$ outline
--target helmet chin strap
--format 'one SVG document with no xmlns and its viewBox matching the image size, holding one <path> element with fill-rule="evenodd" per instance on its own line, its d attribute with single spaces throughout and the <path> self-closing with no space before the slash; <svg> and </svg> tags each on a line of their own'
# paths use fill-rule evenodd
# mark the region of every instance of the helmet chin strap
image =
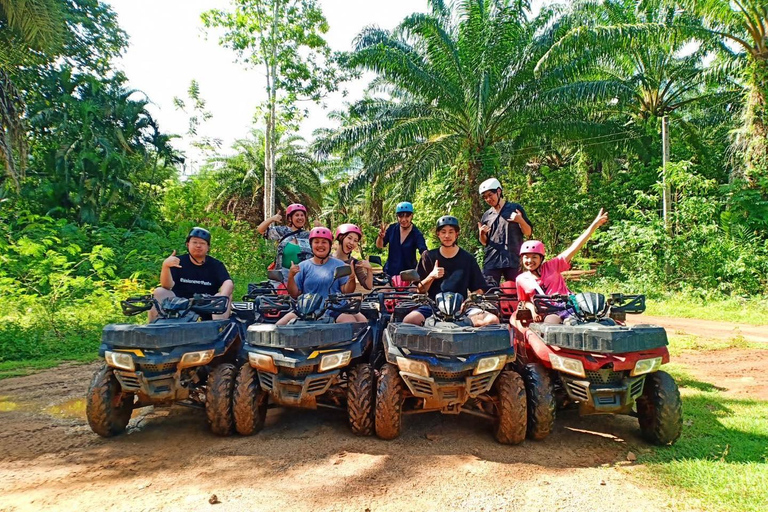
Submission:
<svg viewBox="0 0 768 512">
<path fill-rule="evenodd" d="M 190 258 L 194 263 L 198 265 L 202 265 L 205 261 L 205 255 L 201 261 L 197 260 L 195 257 L 190 254 L 189 253 Z"/>
</svg>

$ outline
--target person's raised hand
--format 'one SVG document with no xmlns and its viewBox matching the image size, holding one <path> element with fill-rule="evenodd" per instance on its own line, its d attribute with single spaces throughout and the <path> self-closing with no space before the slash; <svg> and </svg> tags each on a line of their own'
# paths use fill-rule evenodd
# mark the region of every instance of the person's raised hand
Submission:
<svg viewBox="0 0 768 512">
<path fill-rule="evenodd" d="M 384 237 L 386 233 L 387 224 L 385 223 L 381 223 L 380 227 L 379 236 L 380 238 L 384 238 Z"/>
<path fill-rule="evenodd" d="M 487 236 L 490 231 L 490 226 L 484 224 L 480 222 L 478 222 L 478 228 L 480 235 L 484 234 Z"/>
<path fill-rule="evenodd" d="M 315 219 L 313 225 L 314 223 L 314 227 L 322 227 L 323 225 L 319 219 Z"/>
<path fill-rule="evenodd" d="M 369 261 L 367 259 L 365 260 L 361 260 L 357 261 L 357 265 L 361 268 L 362 268 L 369 272 L 372 271 L 372 267 Z"/>
<path fill-rule="evenodd" d="M 431 270 L 430 276 L 434 279 L 439 279 L 443 277 L 445 271 L 444 267 L 440 267 L 439 262 L 439 260 L 436 260 L 435 264 L 432 271 Z"/>
<path fill-rule="evenodd" d="M 300 267 L 294 262 L 292 262 L 291 266 L 289 269 L 289 277 L 293 277 L 300 272 Z"/>
<path fill-rule="evenodd" d="M 280 223 L 282 220 L 282 216 L 279 212 L 272 217 L 272 220 L 276 223 Z"/>
<path fill-rule="evenodd" d="M 174 250 L 170 256 L 164 260 L 163 265 L 165 267 L 172 268 L 170 267 L 183 268 L 180 264 L 180 260 L 176 255 L 176 251 Z"/>
<path fill-rule="evenodd" d="M 514 213 L 509 217 L 508 221 L 511 222 L 520 223 L 523 219 L 522 213 L 521 213 L 519 209 L 516 209 Z"/>
<path fill-rule="evenodd" d="M 597 216 L 593 222 L 593 226 L 597 227 L 596 228 L 601 226 L 605 224 L 609 219 L 608 217 L 608 213 L 602 208 L 601 209 Z"/>
</svg>

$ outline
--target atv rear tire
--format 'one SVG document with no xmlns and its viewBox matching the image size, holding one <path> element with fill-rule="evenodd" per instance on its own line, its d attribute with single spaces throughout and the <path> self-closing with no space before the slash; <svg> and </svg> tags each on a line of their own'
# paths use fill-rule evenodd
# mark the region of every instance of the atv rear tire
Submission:
<svg viewBox="0 0 768 512">
<path fill-rule="evenodd" d="M 104 363 L 96 372 L 89 388 L 86 401 L 86 414 L 89 425 L 94 432 L 103 437 L 111 437 L 124 432 L 130 420 L 132 414 L 134 401 L 134 393 L 123 393 L 120 385 L 113 373 L 113 369 Z"/>
<path fill-rule="evenodd" d="M 524 380 L 527 398 L 527 438 L 535 440 L 544 440 L 552 431 L 556 413 L 556 403 L 552 381 L 548 370 L 539 363 L 531 363 L 522 368 L 521 374 Z"/>
<path fill-rule="evenodd" d="M 359 364 L 348 373 L 347 402 L 347 407 L 349 424 L 353 434 L 360 436 L 369 436 L 373 434 L 374 430 L 374 372 L 372 366 L 368 364 Z"/>
<path fill-rule="evenodd" d="M 519 444 L 526 438 L 527 413 L 527 403 L 525 385 L 522 377 L 515 371 L 505 370 L 498 376 L 494 385 L 497 396 L 497 417 L 494 434 L 497 441 L 502 444 Z"/>
<path fill-rule="evenodd" d="M 251 435 L 261 430 L 265 424 L 268 402 L 268 394 L 260 386 L 257 371 L 247 363 L 240 368 L 236 378 L 233 399 L 234 422 L 237 432 L 242 435 Z"/>
<path fill-rule="evenodd" d="M 636 405 L 641 432 L 645 439 L 657 445 L 671 445 L 680 437 L 682 426 L 682 405 L 678 387 L 673 378 L 665 372 L 659 371 L 646 376 L 644 386 L 643 395 L 637 399 Z"/>
<path fill-rule="evenodd" d="M 206 403 L 205 407 L 206 413 L 211 430 L 215 435 L 226 436 L 232 433 L 234 422 L 232 408 L 232 398 L 235 379 L 236 369 L 233 364 L 223 363 L 215 367 L 211 372 L 207 380 L 206 393 Z"/>
<path fill-rule="evenodd" d="M 378 437 L 387 440 L 394 439 L 400 435 L 402 422 L 402 407 L 404 399 L 404 392 L 403 383 L 397 367 L 388 363 L 383 365 L 377 384 L 375 411 L 375 430 Z"/>
</svg>

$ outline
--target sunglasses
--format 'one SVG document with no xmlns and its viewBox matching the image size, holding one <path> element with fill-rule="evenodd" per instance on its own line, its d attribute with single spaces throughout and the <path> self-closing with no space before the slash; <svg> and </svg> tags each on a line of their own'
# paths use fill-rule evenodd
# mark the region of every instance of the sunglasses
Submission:
<svg viewBox="0 0 768 512">
<path fill-rule="evenodd" d="M 404 212 L 400 212 L 402 213 L 397 213 L 397 217 L 409 217 L 413 215 L 412 213 Z"/>
</svg>

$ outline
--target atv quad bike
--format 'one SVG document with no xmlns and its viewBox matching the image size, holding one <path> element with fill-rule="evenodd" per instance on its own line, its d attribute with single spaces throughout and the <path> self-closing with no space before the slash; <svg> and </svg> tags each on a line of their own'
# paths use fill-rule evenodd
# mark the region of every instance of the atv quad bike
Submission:
<svg viewBox="0 0 768 512">
<path fill-rule="evenodd" d="M 170 405 L 175 403 L 205 409 L 211 429 L 215 434 L 226 434 L 232 423 L 231 395 L 236 369 L 234 362 L 244 338 L 249 305 L 234 303 L 231 319 L 201 321 L 201 317 L 225 313 L 228 307 L 228 297 L 197 295 L 190 299 L 182 298 L 165 299 L 161 305 L 153 297 L 129 298 L 121 303 L 124 315 L 133 316 L 155 307 L 159 313 L 158 319 L 149 324 L 110 324 L 103 329 L 99 355 L 106 361 L 97 371 L 89 388 L 86 403 L 86 416 L 91 429 L 101 436 L 108 437 L 123 433 L 134 409 L 150 405 Z"/>
<path fill-rule="evenodd" d="M 543 439 L 552 431 L 557 403 L 578 402 L 581 414 L 628 414 L 638 418 L 643 437 L 658 445 L 670 445 L 678 439 L 682 424 L 682 410 L 680 394 L 674 379 L 660 368 L 669 358 L 667 335 L 663 327 L 652 325 L 625 326 L 626 313 L 639 314 L 645 310 L 645 296 L 613 294 L 607 299 L 599 293 L 582 293 L 574 295 L 537 295 L 532 299 L 537 312 L 543 316 L 568 310 L 572 313 L 563 324 L 533 323 L 530 310 L 520 309 L 511 321 L 518 353 L 518 368 L 525 380 L 528 399 L 528 436 L 533 439 Z"/>
<path fill-rule="evenodd" d="M 345 410 L 353 433 L 357 435 L 372 435 L 373 429 L 374 372 L 369 360 L 372 341 L 372 322 L 336 323 L 325 313 L 332 310 L 341 313 L 356 313 L 360 311 L 363 294 L 332 294 L 324 301 L 320 295 L 303 294 L 296 300 L 284 295 L 262 298 L 259 308 L 295 312 L 299 317 L 287 325 L 255 324 L 249 327 L 241 353 L 242 364 L 237 375 L 233 401 L 236 431 L 243 435 L 250 435 L 263 429 L 269 401 L 274 405 L 312 409 L 322 407 Z M 350 266 L 336 268 L 334 280 L 351 274 Z"/>
<path fill-rule="evenodd" d="M 466 413 L 492 420 L 495 426 L 494 432 L 496 440 L 503 444 L 518 444 L 524 440 L 526 431 L 526 397 L 522 377 L 511 368 L 516 356 L 507 326 L 497 324 L 483 327 L 467 327 L 465 311 L 472 307 L 488 310 L 496 309 L 482 296 L 472 296 L 465 302 L 460 294 L 452 292 L 441 292 L 433 302 L 425 295 L 414 294 L 409 299 L 411 303 L 429 305 L 434 314 L 421 326 L 396 322 L 390 323 L 384 332 L 383 345 L 386 362 L 381 369 L 377 386 L 375 427 L 377 435 L 383 439 L 395 439 L 401 432 L 403 415 L 433 411 L 448 414 Z"/>
</svg>

